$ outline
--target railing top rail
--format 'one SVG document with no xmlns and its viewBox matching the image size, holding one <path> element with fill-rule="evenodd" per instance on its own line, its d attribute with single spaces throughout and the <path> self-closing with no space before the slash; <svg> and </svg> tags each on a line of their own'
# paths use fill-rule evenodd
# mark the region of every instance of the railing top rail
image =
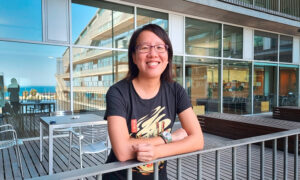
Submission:
<svg viewBox="0 0 300 180">
<path fill-rule="evenodd" d="M 145 163 L 136 161 L 137 160 L 132 160 L 124 162 L 117 162 L 91 167 L 80 169 L 59 173 L 53 175 L 37 177 L 31 179 L 36 180 L 46 180 L 55 179 L 66 180 L 75 179 L 93 176 L 100 174 L 122 170 L 151 163 L 155 163 L 161 161 L 170 160 L 200 154 L 217 151 L 230 148 L 237 147 L 249 144 L 251 144 L 277 139 L 300 134 L 300 128 L 296 129 L 285 131 L 264 135 L 258 136 L 237 140 L 230 141 L 224 145 L 218 145 L 214 147 L 207 149 L 202 150 L 184 154 L 157 159 L 153 161 Z"/>
</svg>

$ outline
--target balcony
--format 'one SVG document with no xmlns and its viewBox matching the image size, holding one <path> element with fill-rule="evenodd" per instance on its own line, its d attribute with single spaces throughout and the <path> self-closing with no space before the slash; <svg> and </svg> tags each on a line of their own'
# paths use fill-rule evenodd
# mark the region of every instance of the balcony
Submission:
<svg viewBox="0 0 300 180">
<path fill-rule="evenodd" d="M 292 19 L 293 20 L 300 21 L 300 2 L 297 0 L 219 0 L 219 1 L 225 2 L 247 8 L 263 12 L 274 15 L 280 16 L 286 18 Z"/>
</svg>

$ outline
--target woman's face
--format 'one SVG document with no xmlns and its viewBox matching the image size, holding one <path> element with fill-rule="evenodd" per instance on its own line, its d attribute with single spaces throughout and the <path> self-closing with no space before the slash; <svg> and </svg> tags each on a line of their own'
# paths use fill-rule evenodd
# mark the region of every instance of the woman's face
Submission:
<svg viewBox="0 0 300 180">
<path fill-rule="evenodd" d="M 137 40 L 137 46 L 141 48 L 137 48 L 135 52 L 132 56 L 133 57 L 133 61 L 137 66 L 139 70 L 139 74 L 138 75 L 139 77 L 148 78 L 160 78 L 161 75 L 164 71 L 168 64 L 168 52 L 166 48 L 165 51 L 161 51 L 161 47 L 165 47 L 165 42 L 152 32 L 150 31 L 144 31 L 142 32 L 141 32 Z M 144 48 L 148 48 L 149 52 L 145 52 Z M 157 52 L 160 51 L 162 52 Z"/>
</svg>

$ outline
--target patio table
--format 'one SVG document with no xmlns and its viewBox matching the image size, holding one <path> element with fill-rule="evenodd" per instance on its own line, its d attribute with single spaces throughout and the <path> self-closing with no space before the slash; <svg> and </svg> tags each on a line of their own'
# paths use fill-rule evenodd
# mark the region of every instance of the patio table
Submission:
<svg viewBox="0 0 300 180">
<path fill-rule="evenodd" d="M 82 126 L 96 125 L 107 124 L 107 121 L 103 120 L 103 118 L 104 117 L 93 114 L 80 114 L 82 115 L 74 116 L 75 115 L 60 116 L 40 117 L 40 161 L 44 160 L 43 159 L 43 127 L 44 125 L 47 129 L 48 127 L 49 135 L 49 141 L 48 145 L 49 151 L 49 175 L 53 174 L 53 133 L 54 129 L 61 128 L 79 127 Z M 55 123 L 51 124 L 50 123 L 51 121 L 55 121 Z"/>
</svg>

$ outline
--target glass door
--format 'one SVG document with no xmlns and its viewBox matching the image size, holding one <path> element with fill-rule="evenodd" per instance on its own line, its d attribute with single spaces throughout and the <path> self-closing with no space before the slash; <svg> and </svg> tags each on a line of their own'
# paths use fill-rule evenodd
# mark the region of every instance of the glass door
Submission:
<svg viewBox="0 0 300 180">
<path fill-rule="evenodd" d="M 254 96 L 253 103 L 253 107 L 254 113 L 259 113 L 268 112 L 272 111 L 273 107 L 276 106 L 277 83 L 276 77 L 277 73 L 277 68 L 276 64 L 266 63 L 255 63 L 254 68 L 253 90 Z"/>
</svg>

